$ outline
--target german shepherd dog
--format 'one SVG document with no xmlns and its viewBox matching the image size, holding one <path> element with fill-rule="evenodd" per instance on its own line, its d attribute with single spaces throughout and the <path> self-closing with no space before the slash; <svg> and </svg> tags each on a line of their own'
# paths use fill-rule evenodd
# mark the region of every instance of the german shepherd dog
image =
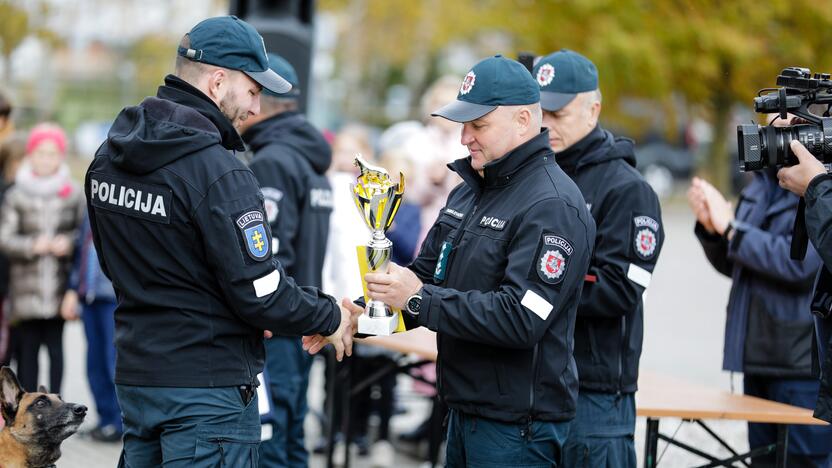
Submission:
<svg viewBox="0 0 832 468">
<path fill-rule="evenodd" d="M 87 408 L 82 405 L 66 403 L 56 394 L 51 394 L 41 385 L 37 392 L 24 392 L 12 370 L 4 366 L 0 371 L 0 411 L 5 422 L 5 428 L 0 431 L 0 468 L 17 468 L 52 467 L 61 454 L 60 443 L 76 432 L 86 416 Z"/>
</svg>

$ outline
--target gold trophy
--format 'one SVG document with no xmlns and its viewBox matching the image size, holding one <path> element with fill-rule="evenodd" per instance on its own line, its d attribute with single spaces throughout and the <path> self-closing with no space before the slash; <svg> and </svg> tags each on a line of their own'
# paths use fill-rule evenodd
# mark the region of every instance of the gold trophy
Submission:
<svg viewBox="0 0 832 468">
<path fill-rule="evenodd" d="M 394 185 L 386 169 L 368 164 L 358 153 L 353 164 L 361 170 L 356 184 L 351 184 L 352 195 L 362 219 L 371 231 L 372 236 L 366 246 L 359 246 L 358 250 L 365 295 L 367 300 L 365 312 L 358 319 L 358 333 L 370 335 L 392 335 L 399 327 L 399 311 L 394 310 L 382 301 L 370 300 L 363 276 L 365 272 L 386 272 L 390 262 L 392 243 L 384 234 L 392 224 L 401 202 L 405 182 L 404 175 L 400 173 L 400 182 Z"/>
</svg>

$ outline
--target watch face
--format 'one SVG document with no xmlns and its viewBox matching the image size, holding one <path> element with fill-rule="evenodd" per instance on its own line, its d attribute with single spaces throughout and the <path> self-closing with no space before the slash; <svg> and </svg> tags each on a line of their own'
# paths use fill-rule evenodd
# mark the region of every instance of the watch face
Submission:
<svg viewBox="0 0 832 468">
<path fill-rule="evenodd" d="M 414 314 L 418 314 L 420 311 L 421 302 L 421 298 L 419 297 L 412 297 L 408 300 L 407 307 L 408 311 Z"/>
</svg>

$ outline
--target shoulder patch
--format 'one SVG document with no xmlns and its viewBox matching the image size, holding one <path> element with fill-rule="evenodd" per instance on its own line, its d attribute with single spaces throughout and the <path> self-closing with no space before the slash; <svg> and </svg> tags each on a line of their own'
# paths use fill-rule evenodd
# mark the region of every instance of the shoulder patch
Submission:
<svg viewBox="0 0 832 468">
<path fill-rule="evenodd" d="M 659 240 L 659 223 L 651 217 L 642 215 L 638 215 L 633 217 L 633 229 L 634 233 L 633 244 L 634 251 L 638 258 L 645 260 L 651 260 L 655 255 Z"/>
<path fill-rule="evenodd" d="M 278 189 L 270 187 L 264 187 L 260 189 L 264 196 L 264 203 L 267 219 L 270 224 L 275 222 L 279 213 L 279 203 L 282 199 L 284 195 L 283 192 Z"/>
<path fill-rule="evenodd" d="M 253 210 L 244 213 L 236 218 L 235 223 L 242 234 L 245 241 L 246 251 L 251 258 L 257 261 L 265 260 L 271 253 L 270 240 L 264 222 L 264 217 L 261 211 Z"/>
<path fill-rule="evenodd" d="M 560 283 L 565 279 L 570 257 L 574 251 L 573 247 L 568 240 L 558 235 L 549 233 L 544 233 L 539 243 L 536 256 L 534 260 L 533 268 L 538 278 L 548 284 L 555 285 Z"/>
</svg>

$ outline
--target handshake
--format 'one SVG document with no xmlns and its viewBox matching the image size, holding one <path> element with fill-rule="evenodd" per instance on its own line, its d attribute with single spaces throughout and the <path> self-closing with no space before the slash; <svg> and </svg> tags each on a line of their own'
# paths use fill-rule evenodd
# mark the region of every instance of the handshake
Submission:
<svg viewBox="0 0 832 468">
<path fill-rule="evenodd" d="M 328 336 L 318 335 L 302 337 L 303 349 L 313 355 L 317 353 L 327 345 L 332 344 L 335 349 L 337 361 L 342 361 L 345 354 L 351 357 L 352 351 L 353 337 L 357 330 L 357 324 L 358 318 L 363 312 L 363 308 L 355 304 L 349 298 L 343 298 L 340 306 L 341 316 L 341 321 L 336 331 Z"/>
<path fill-rule="evenodd" d="M 404 308 L 407 299 L 421 289 L 423 285 L 417 276 L 409 269 L 391 262 L 386 272 L 382 273 L 378 272 L 366 274 L 367 290 L 371 299 L 380 300 L 389 305 L 398 309 Z M 344 354 L 351 357 L 352 351 L 353 335 L 357 332 L 358 317 L 364 312 L 363 308 L 355 304 L 347 298 L 343 298 L 341 304 L 341 321 L 338 328 L 332 335 L 326 336 L 316 335 L 303 337 L 303 349 L 314 355 L 330 343 L 335 347 L 337 361 L 342 361 Z"/>
</svg>

